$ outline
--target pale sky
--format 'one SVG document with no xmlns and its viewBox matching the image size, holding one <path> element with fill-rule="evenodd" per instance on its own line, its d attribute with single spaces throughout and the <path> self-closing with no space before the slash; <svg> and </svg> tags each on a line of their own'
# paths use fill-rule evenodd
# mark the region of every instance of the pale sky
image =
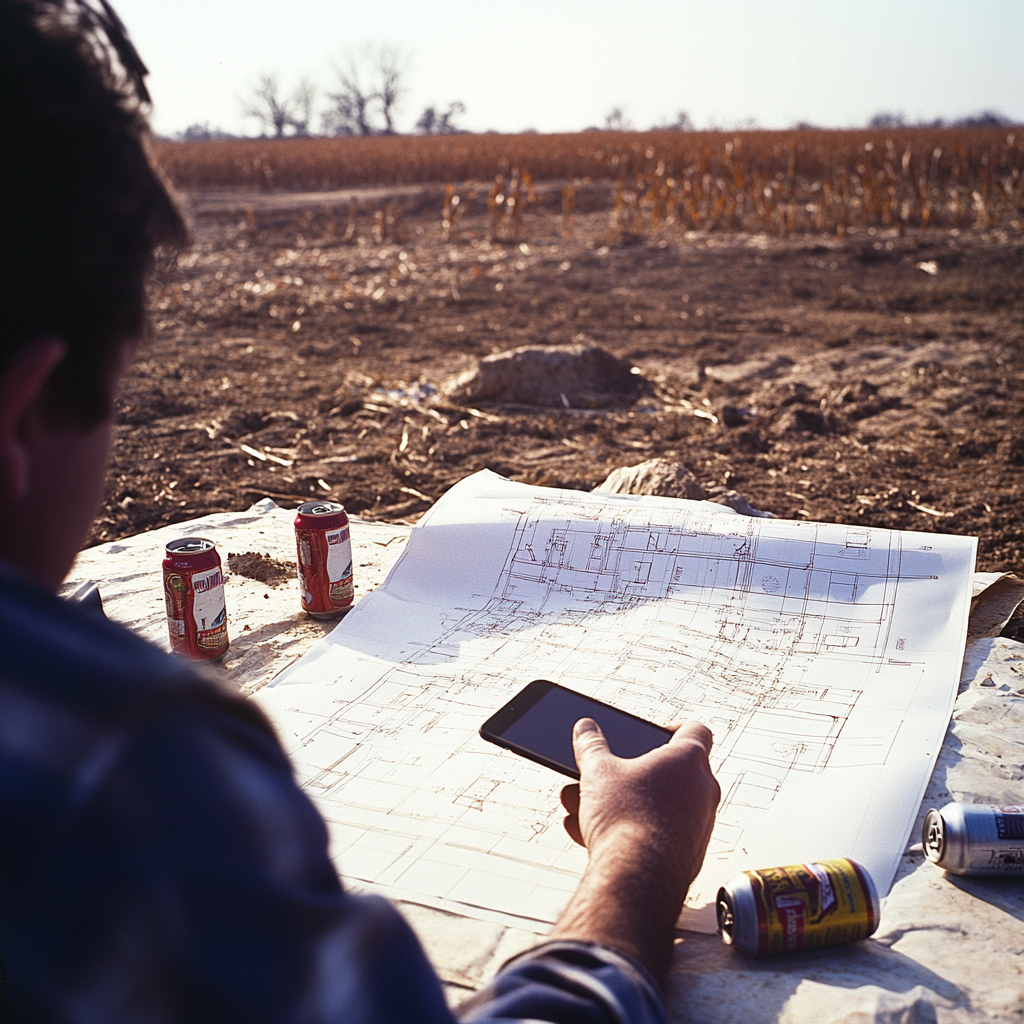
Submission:
<svg viewBox="0 0 1024 1024">
<path fill-rule="evenodd" d="M 398 129 L 409 131 L 424 107 L 462 100 L 468 111 L 460 123 L 470 130 L 572 132 L 602 122 L 612 107 L 621 107 L 637 128 L 648 128 L 685 110 L 698 127 L 732 127 L 751 117 L 763 128 L 785 128 L 801 120 L 828 127 L 859 126 L 880 110 L 903 111 L 910 120 L 953 118 L 991 108 L 1024 123 L 1024 0 L 522 0 L 494 4 L 481 0 L 387 0 L 383 3 L 331 0 L 113 0 L 149 69 L 156 131 L 167 135 L 204 121 L 233 133 L 258 134 L 257 123 L 243 118 L 240 101 L 261 72 L 275 72 L 288 89 L 303 75 L 330 89 L 332 61 L 368 42 L 396 44 L 408 56 L 407 93 L 399 109 Z"/>
</svg>

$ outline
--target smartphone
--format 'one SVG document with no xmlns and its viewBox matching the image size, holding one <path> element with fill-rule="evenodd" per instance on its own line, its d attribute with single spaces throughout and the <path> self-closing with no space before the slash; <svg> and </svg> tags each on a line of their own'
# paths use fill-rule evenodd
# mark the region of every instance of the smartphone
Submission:
<svg viewBox="0 0 1024 1024">
<path fill-rule="evenodd" d="M 578 780 L 579 772 L 573 752 L 572 737 L 574 724 L 581 718 L 591 718 L 600 726 L 613 753 L 622 758 L 637 757 L 668 742 L 672 734 L 669 730 L 582 694 L 547 680 L 534 680 L 482 725 L 479 732 L 484 739 Z"/>
</svg>

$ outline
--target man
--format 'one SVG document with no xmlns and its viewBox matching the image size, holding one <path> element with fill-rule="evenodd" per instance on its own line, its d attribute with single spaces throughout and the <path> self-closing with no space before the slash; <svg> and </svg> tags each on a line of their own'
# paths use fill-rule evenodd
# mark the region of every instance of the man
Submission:
<svg viewBox="0 0 1024 1024">
<path fill-rule="evenodd" d="M 451 1022 L 439 983 L 408 926 L 386 900 L 347 894 L 329 862 L 325 825 L 297 786 L 271 727 L 258 709 L 135 635 L 54 596 L 86 536 L 102 492 L 117 385 L 145 328 L 144 283 L 155 249 L 184 241 L 183 222 L 145 156 L 145 70 L 105 0 L 0 0 L 2 130 L 3 286 L 0 353 L 0 754 L 3 821 L 2 978 L 3 1020 L 91 1022 Z M 582 783 L 563 790 L 567 830 L 590 851 L 587 873 L 549 941 L 515 959 L 459 1012 L 465 1020 L 658 1021 L 665 1017 L 657 985 L 668 973 L 676 916 L 706 849 L 720 792 L 707 764 L 711 735 L 697 723 L 680 724 L 669 744 L 633 761 L 614 758 L 593 721 L 581 721 L 574 739 Z"/>
</svg>

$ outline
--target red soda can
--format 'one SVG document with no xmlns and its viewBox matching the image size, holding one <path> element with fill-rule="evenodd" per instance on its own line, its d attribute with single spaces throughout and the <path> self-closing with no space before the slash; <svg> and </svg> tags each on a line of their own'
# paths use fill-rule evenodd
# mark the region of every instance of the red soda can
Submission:
<svg viewBox="0 0 1024 1024">
<path fill-rule="evenodd" d="M 302 504 L 297 511 L 295 526 L 298 562 L 298 575 L 302 609 L 314 618 L 330 618 L 339 615 L 351 607 L 354 599 L 353 570 L 349 520 L 342 504 L 330 501 L 314 501 Z"/>
<path fill-rule="evenodd" d="M 203 538 L 185 537 L 170 542 L 166 545 L 163 566 L 164 592 L 171 646 L 173 651 L 195 659 L 218 659 L 227 652 L 229 644 L 227 631 L 223 573 L 214 542 Z"/>
</svg>

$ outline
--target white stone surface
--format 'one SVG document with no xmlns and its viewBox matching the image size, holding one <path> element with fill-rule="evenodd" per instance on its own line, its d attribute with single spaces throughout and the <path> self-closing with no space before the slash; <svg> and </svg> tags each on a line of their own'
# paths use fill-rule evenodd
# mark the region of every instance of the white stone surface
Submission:
<svg viewBox="0 0 1024 1024">
<path fill-rule="evenodd" d="M 166 543 L 181 536 L 203 536 L 216 542 L 226 574 L 225 590 L 230 648 L 222 663 L 223 672 L 241 692 L 250 695 L 303 654 L 313 642 L 330 632 L 339 620 L 316 621 L 301 610 L 296 578 L 272 587 L 229 571 L 228 553 L 260 552 L 283 562 L 295 563 L 294 511 L 280 508 L 267 498 L 243 512 L 213 514 L 81 551 L 61 592 L 69 595 L 86 581 L 98 582 L 106 616 L 125 625 L 166 650 L 169 646 L 162 586 L 162 560 Z M 371 522 L 351 517 L 356 601 L 381 584 L 403 547 L 410 527 Z"/>
<path fill-rule="evenodd" d="M 699 1024 L 761 1024 L 860 1024 L 864 1022 L 957 1024 L 1024 1021 L 1024 880 L 968 878 L 949 875 L 925 860 L 918 842 L 925 812 L 953 800 L 980 803 L 1019 803 L 1024 797 L 1024 644 L 988 637 L 969 643 L 952 721 L 915 824 L 910 845 L 888 896 L 883 899 L 880 927 L 873 937 L 856 944 L 763 961 L 747 958 L 722 945 L 715 937 L 686 935 L 676 958 L 669 991 L 671 1019 Z"/>
<path fill-rule="evenodd" d="M 868 1024 L 971 1024 L 1024 1021 L 1024 884 L 1020 881 L 951 877 L 925 861 L 915 841 L 904 856 L 891 892 L 883 899 L 881 923 L 874 937 L 853 945 L 760 961 L 741 956 L 714 937 L 687 933 L 679 943 L 668 991 L 670 1019 L 691 1024 Z M 980 638 L 969 642 L 953 717 L 911 838 L 917 838 L 925 810 L 950 801 L 1024 803 L 1024 645 L 999 638 Z M 294 561 L 293 514 L 267 500 L 245 512 L 212 515 L 85 551 L 79 557 L 63 591 L 71 592 L 88 579 L 98 581 L 107 615 L 167 647 L 161 576 L 162 546 L 177 536 L 200 535 L 215 540 L 225 561 L 228 552 L 259 551 L 282 561 Z M 253 693 L 334 626 L 308 618 L 299 608 L 297 584 L 291 581 L 272 588 L 232 573 L 225 586 L 232 648 L 222 667 L 242 692 Z M 541 940 L 537 934 L 409 903 L 399 905 L 417 931 L 455 1002 L 486 982 L 505 959 Z M 380 584 L 402 550 L 409 527 L 352 520 L 357 599 Z"/>
</svg>

